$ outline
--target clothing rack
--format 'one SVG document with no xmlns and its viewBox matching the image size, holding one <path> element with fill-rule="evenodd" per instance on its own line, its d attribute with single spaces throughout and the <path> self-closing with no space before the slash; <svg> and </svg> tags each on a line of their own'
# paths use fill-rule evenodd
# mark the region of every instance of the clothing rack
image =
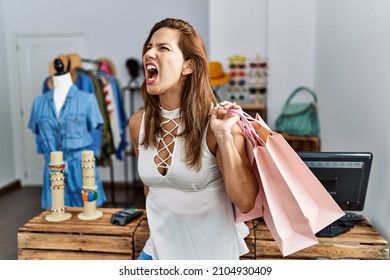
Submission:
<svg viewBox="0 0 390 280">
<path fill-rule="evenodd" d="M 82 58 L 81 61 L 84 62 L 89 63 L 98 64 L 101 62 L 98 60 L 94 59 Z"/>
<path fill-rule="evenodd" d="M 111 199 L 111 203 L 112 205 L 116 205 L 115 190 L 114 185 L 115 187 L 114 172 L 114 167 L 112 161 L 113 160 L 111 160 L 108 167 L 109 167 L 110 175 L 110 185 Z M 81 62 L 84 63 L 88 63 L 95 64 L 97 67 L 101 62 L 101 61 L 96 59 L 82 58 L 81 57 Z"/>
<path fill-rule="evenodd" d="M 129 184 L 128 163 L 128 156 L 131 157 L 132 169 L 132 178 L 133 178 L 132 182 L 131 182 L 133 186 L 138 185 L 139 181 L 137 178 L 138 171 L 137 170 L 137 162 L 134 151 L 134 148 L 131 143 L 129 151 L 125 151 L 124 168 L 124 172 L 126 184 L 129 189 Z M 130 97 L 129 104 L 129 115 L 131 116 L 133 115 L 135 111 L 134 104 L 134 94 L 138 91 L 140 91 L 140 88 L 135 79 L 130 79 L 127 85 L 128 86 L 123 87 L 122 90 L 122 97 L 125 98 L 125 92 L 129 91 L 129 99 Z M 128 135 L 128 133 L 125 134 Z"/>
</svg>

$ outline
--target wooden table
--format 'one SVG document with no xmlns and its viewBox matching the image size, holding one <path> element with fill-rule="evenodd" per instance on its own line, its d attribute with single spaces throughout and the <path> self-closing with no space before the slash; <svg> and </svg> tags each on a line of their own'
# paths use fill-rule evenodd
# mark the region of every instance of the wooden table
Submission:
<svg viewBox="0 0 390 280">
<path fill-rule="evenodd" d="M 45 218 L 51 212 L 45 211 L 32 219 L 19 229 L 18 236 L 18 259 L 43 259 L 66 260 L 81 260 L 85 259 L 89 260 L 98 259 L 102 260 L 125 259 L 134 259 L 134 236 L 138 226 L 144 218 L 140 217 L 134 221 L 124 226 L 114 225 L 110 223 L 111 214 L 122 209 L 114 208 L 99 208 L 103 213 L 102 217 L 96 220 L 88 221 L 78 219 L 77 215 L 81 212 L 83 212 L 83 208 L 67 208 L 66 211 L 72 213 L 72 218 L 62 222 L 48 222 Z"/>
<path fill-rule="evenodd" d="M 297 252 L 286 257 L 283 257 L 278 248 L 276 243 L 266 225 L 262 219 L 258 219 L 247 222 L 249 228 L 252 228 L 250 236 L 247 237 L 247 243 L 251 251 L 246 255 L 242 259 L 367 259 L 372 260 L 389 259 L 389 248 L 388 243 L 380 234 L 380 233 L 365 220 L 357 224 L 349 231 L 335 237 L 325 238 L 318 238 L 319 243 Z"/>
<path fill-rule="evenodd" d="M 283 133 L 281 134 L 290 145 L 295 151 L 320 152 L 321 148 L 321 141 L 319 136 L 303 136 L 291 135 Z"/>
<path fill-rule="evenodd" d="M 61 260 L 98 259 L 102 260 L 123 259 L 137 259 L 149 235 L 149 231 L 146 214 L 142 216 L 125 226 L 111 225 L 110 220 L 111 214 L 122 209 L 116 208 L 98 208 L 104 213 L 102 218 L 91 221 L 85 221 L 77 219 L 77 214 L 82 212 L 83 208 L 67 208 L 68 212 L 72 213 L 72 218 L 63 222 L 49 222 L 44 218 L 51 212 L 45 211 L 32 219 L 19 229 L 18 236 L 18 259 L 48 259 Z M 348 232 L 332 238 L 318 238 L 320 243 L 283 258 L 274 240 L 267 227 L 261 218 L 247 222 L 251 231 L 246 241 L 250 250 L 248 254 L 242 256 L 242 260 L 265 259 L 371 259 L 389 259 L 389 251 L 388 242 L 366 221 L 359 223 Z"/>
</svg>

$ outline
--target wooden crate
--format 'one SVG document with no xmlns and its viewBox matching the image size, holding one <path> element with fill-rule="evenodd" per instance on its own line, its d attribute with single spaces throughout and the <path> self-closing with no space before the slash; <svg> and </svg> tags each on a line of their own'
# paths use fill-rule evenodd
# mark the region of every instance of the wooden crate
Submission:
<svg viewBox="0 0 390 280">
<path fill-rule="evenodd" d="M 241 260 L 272 259 L 369 259 L 373 260 L 378 259 L 389 259 L 389 251 L 388 242 L 381 236 L 379 232 L 366 221 L 364 221 L 356 225 L 348 232 L 332 238 L 318 238 L 319 243 L 310 247 L 288 256 L 289 257 L 283 257 L 278 248 L 276 243 L 266 225 L 262 219 L 257 219 L 246 222 L 250 230 L 250 234 L 245 239 L 250 252 L 241 257 Z M 137 259 L 145 243 L 149 236 L 149 230 L 146 216 L 143 216 L 141 222 L 137 228 L 134 235 L 134 254 Z"/>
<path fill-rule="evenodd" d="M 389 259 L 389 249 L 388 242 L 382 237 L 378 231 L 374 228 L 365 220 L 357 224 L 349 231 L 335 237 L 327 238 L 322 237 L 318 238 L 319 243 L 297 252 L 286 257 L 283 257 L 278 248 L 277 245 L 263 220 L 255 220 L 255 226 L 254 233 L 256 241 L 255 259 L 365 259 L 370 260 Z"/>
<path fill-rule="evenodd" d="M 112 225 L 109 221 L 112 213 L 121 210 L 114 208 L 100 208 L 104 216 L 95 221 L 82 221 L 77 218 L 77 214 L 81 212 L 83 208 L 68 208 L 68 212 L 72 212 L 72 219 L 62 222 L 47 222 L 44 217 L 51 212 L 45 211 L 32 219 L 19 229 L 18 238 L 18 245 L 19 259 L 32 259 L 77 260 L 86 259 L 90 260 L 97 259 L 103 260 L 126 259 L 137 259 L 149 236 L 149 229 L 146 214 L 125 226 Z M 240 258 L 244 260 L 267 259 L 367 259 L 371 260 L 380 259 L 389 259 L 389 249 L 388 242 L 381 236 L 379 232 L 366 221 L 357 224 L 349 231 L 333 238 L 319 238 L 319 243 L 286 257 L 282 256 L 270 232 L 262 219 L 257 219 L 246 222 L 250 230 L 250 234 L 245 239 L 249 249 L 248 253 Z"/>
<path fill-rule="evenodd" d="M 134 259 L 134 233 L 143 219 L 140 217 L 132 222 L 124 226 L 112 225 L 110 222 L 111 214 L 122 209 L 110 208 L 99 208 L 103 213 L 102 217 L 96 220 L 88 221 L 78 219 L 77 216 L 84 208 L 67 208 L 67 212 L 72 213 L 72 218 L 68 220 L 60 222 L 48 222 L 45 218 L 51 212 L 45 211 L 32 219 L 19 229 L 18 236 L 18 259 L 26 260 L 37 259 L 68 260 L 84 260 L 82 259 L 95 260 Z"/>
<path fill-rule="evenodd" d="M 251 260 L 256 259 L 256 245 L 255 230 L 254 232 L 255 225 L 254 220 L 250 220 L 252 221 L 247 221 L 246 223 L 250 231 L 249 235 L 245 238 L 246 243 L 248 247 L 249 251 L 248 253 L 242 256 L 241 257 L 242 260 Z"/>
<path fill-rule="evenodd" d="M 282 133 L 282 135 L 290 145 L 295 151 L 314 152 L 319 152 L 321 148 L 321 144 L 320 137 L 316 136 L 298 136 Z"/>
<path fill-rule="evenodd" d="M 149 237 L 149 231 L 148 222 L 146 216 L 147 215 L 143 215 L 141 221 L 136 229 L 134 236 L 134 253 L 135 259 L 137 259 L 143 249 L 145 244 Z"/>
</svg>

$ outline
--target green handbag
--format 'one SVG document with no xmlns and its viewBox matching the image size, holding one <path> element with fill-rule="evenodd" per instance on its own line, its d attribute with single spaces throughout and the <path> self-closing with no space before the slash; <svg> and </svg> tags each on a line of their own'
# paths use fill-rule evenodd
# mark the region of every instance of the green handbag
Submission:
<svg viewBox="0 0 390 280">
<path fill-rule="evenodd" d="M 276 129 L 283 133 L 287 133 L 293 135 L 305 135 L 318 136 L 320 132 L 320 127 L 318 114 L 317 107 L 317 97 L 315 93 L 311 90 L 305 87 L 301 86 L 294 90 L 291 94 L 286 101 L 284 105 L 281 113 L 278 117 L 276 121 Z M 299 93 L 305 92 L 305 91 L 311 94 L 313 101 L 309 103 L 291 103 L 292 99 Z"/>
</svg>

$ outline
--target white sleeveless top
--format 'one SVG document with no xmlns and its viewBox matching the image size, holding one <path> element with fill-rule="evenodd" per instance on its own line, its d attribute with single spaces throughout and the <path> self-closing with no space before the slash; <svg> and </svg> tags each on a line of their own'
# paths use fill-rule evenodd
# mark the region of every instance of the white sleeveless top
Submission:
<svg viewBox="0 0 390 280">
<path fill-rule="evenodd" d="M 237 259 L 249 251 L 244 239 L 249 234 L 249 230 L 245 223 L 235 224 L 232 205 L 227 195 L 223 179 L 217 164 L 216 158 L 212 155 L 207 146 L 205 133 L 202 142 L 202 168 L 198 171 L 188 168 L 183 160 L 184 154 L 184 139 L 176 136 L 172 156 L 172 160 L 166 175 L 162 175 L 157 169 L 154 159 L 157 153 L 157 147 L 152 147 L 145 149 L 142 145 L 137 146 L 139 150 L 138 171 L 141 179 L 145 185 L 150 186 L 146 201 L 146 209 L 150 232 L 150 236 L 143 251 L 156 259 L 182 260 L 194 259 L 208 260 Z M 172 119 L 178 116 L 172 116 L 175 112 L 162 109 L 163 117 Z M 139 143 L 141 143 L 144 133 L 144 117 L 143 115 L 140 130 Z M 179 125 L 179 132 L 183 128 Z"/>
</svg>

